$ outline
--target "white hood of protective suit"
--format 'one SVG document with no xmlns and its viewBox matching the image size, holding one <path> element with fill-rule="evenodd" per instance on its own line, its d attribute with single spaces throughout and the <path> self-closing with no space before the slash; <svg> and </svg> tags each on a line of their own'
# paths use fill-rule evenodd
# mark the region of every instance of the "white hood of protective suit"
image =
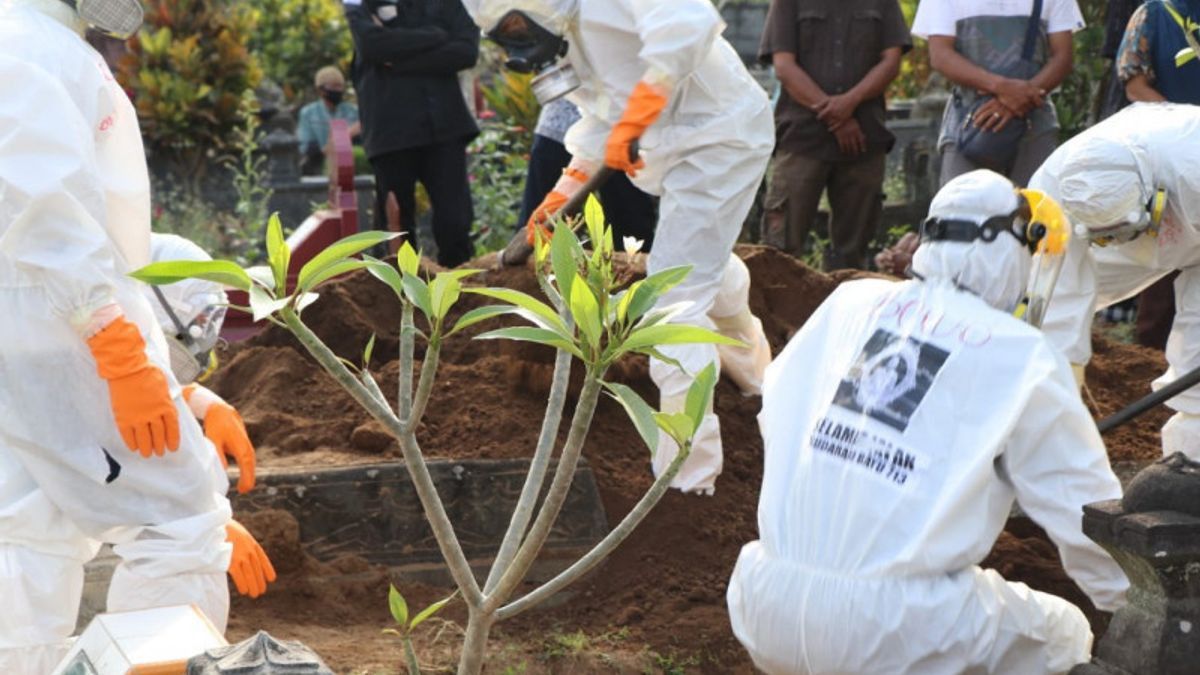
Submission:
<svg viewBox="0 0 1200 675">
<path fill-rule="evenodd" d="M 1052 154 L 1032 178 L 1029 187 L 1043 192 L 1060 203 L 1076 227 L 1104 227 L 1102 220 L 1126 218 L 1128 208 L 1144 209 L 1153 192 L 1165 190 L 1167 203 L 1156 237 L 1142 236 L 1128 242 L 1104 247 L 1089 246 L 1083 237 L 1073 237 L 1042 330 L 1076 364 L 1086 363 L 1091 357 L 1091 318 L 1096 310 L 1133 296 L 1163 274 L 1200 267 L 1200 106 L 1162 103 L 1136 103 L 1074 137 Z M 1196 326 L 1197 322 L 1176 320 L 1175 328 Z M 1191 396 L 1190 392 L 1173 400 L 1172 405 L 1180 405 Z M 1195 345 L 1200 338 L 1187 337 L 1179 345 Z M 1200 397 L 1196 397 L 1195 406 L 1200 410 Z"/>
<path fill-rule="evenodd" d="M 578 14 L 580 0 L 464 0 L 464 6 L 475 22 L 486 33 L 494 29 L 502 17 L 511 11 L 523 11 L 544 28 L 558 35 L 564 35 Z"/>
<path fill-rule="evenodd" d="M 225 304 L 227 299 L 221 285 L 202 279 L 188 279 L 159 287 L 179 320 L 186 326 L 206 309 L 215 305 Z M 190 261 L 212 261 L 211 256 L 192 241 L 174 234 L 152 233 L 151 238 L 151 252 L 152 262 L 185 260 Z M 177 332 L 175 325 L 153 292 L 149 290 L 147 294 L 159 324 L 167 335 L 171 335 Z"/>
<path fill-rule="evenodd" d="M 0 0 L 0 11 L 12 7 L 28 7 L 52 18 L 75 31 L 82 36 L 86 31 L 87 25 L 78 15 L 76 11 L 60 0 Z"/>
<path fill-rule="evenodd" d="M 1087 136 L 1068 146 L 1063 156 L 1064 166 L 1060 181 L 1063 208 L 1073 222 L 1091 229 L 1107 227 L 1132 220 L 1145 209 L 1153 194 L 1153 178 L 1143 149 L 1110 137 L 1100 136 Z"/>
<path fill-rule="evenodd" d="M 928 242 L 921 245 L 914 256 L 912 266 L 915 273 L 928 282 L 947 281 L 980 297 L 991 306 L 1006 312 L 1014 310 L 1022 298 L 1031 268 L 1031 256 L 1015 237 L 1002 234 L 991 242 Z M 992 217 L 1009 214 L 1017 209 L 1019 202 L 1012 183 L 1002 176 L 987 170 L 977 170 L 953 179 L 939 191 L 931 203 L 929 218 L 968 220 L 980 224 Z"/>
</svg>

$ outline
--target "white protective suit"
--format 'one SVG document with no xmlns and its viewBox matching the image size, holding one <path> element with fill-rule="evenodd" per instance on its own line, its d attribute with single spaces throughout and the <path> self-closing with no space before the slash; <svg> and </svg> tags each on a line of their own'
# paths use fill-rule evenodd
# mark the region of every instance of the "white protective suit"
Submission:
<svg viewBox="0 0 1200 675">
<path fill-rule="evenodd" d="M 110 611 L 194 601 L 223 630 L 228 610 L 227 569 L 230 555 L 224 528 L 230 518 L 225 479 L 217 456 L 190 414 L 181 414 L 179 451 L 146 460 L 128 449 L 114 424 L 107 386 L 77 326 L 99 308 L 115 301 L 141 330 L 151 362 L 169 374 L 162 334 L 137 283 L 125 275 L 149 260 L 149 183 L 135 111 L 100 56 L 81 39 L 75 12 L 57 0 L 15 0 L 0 15 L 0 85 L 8 92 L 0 98 L 0 341 L 0 595 L 6 606 L 0 614 L 0 673 L 49 673 L 75 623 L 85 562 L 95 552 L 97 540 L 111 542 L 122 561 L 114 573 L 108 599 Z M 176 384 L 170 380 L 178 411 L 186 410 Z"/>
<path fill-rule="evenodd" d="M 1180 104 L 1135 104 L 1071 139 L 1052 154 L 1031 180 L 1030 186 L 1058 200 L 1076 227 L 1098 228 L 1118 222 L 1132 211 L 1141 211 L 1157 190 L 1166 190 L 1166 208 L 1157 236 L 1144 235 L 1132 241 L 1103 247 L 1089 246 L 1083 237 L 1073 237 L 1043 328 L 1052 343 L 1065 352 L 1071 363 L 1084 364 L 1091 358 L 1091 329 L 1094 312 L 1133 296 L 1172 271 L 1182 271 L 1175 282 L 1176 313 L 1166 351 L 1169 368 L 1153 385 L 1157 389 L 1200 366 L 1200 107 Z M 1181 452 L 1200 461 L 1200 390 L 1194 387 L 1166 402 L 1178 413 L 1163 427 L 1163 454 Z"/>
<path fill-rule="evenodd" d="M 1082 505 L 1122 494 L 1097 430 L 1080 399 L 1068 363 L 1037 330 L 1011 316 L 1030 269 L 1030 256 L 1015 238 L 1002 234 L 993 243 L 928 242 L 920 247 L 912 265 L 924 281 L 861 280 L 842 284 L 818 309 L 768 369 L 759 420 L 765 443 L 764 477 L 758 513 L 760 539 L 743 547 L 727 593 L 733 631 L 766 673 L 1060 673 L 1089 658 L 1092 636 L 1084 614 L 1075 606 L 979 567 L 1005 525 L 1015 500 L 1052 537 L 1069 574 L 1103 610 L 1121 605 L 1127 582 L 1116 562 L 1081 532 Z M 931 216 L 982 221 L 1016 208 L 1011 184 L 997 174 L 978 170 L 950 181 L 934 200 Z"/>
<path fill-rule="evenodd" d="M 667 346 L 660 350 L 694 374 L 719 358 L 720 367 L 748 394 L 758 394 L 770 351 L 760 324 L 748 308 L 749 272 L 731 253 L 765 170 L 774 144 L 773 118 L 766 93 L 750 76 L 732 47 L 720 36 L 725 24 L 709 0 L 466 0 L 465 6 L 486 33 L 510 10 L 522 10 L 569 42 L 568 59 L 583 83 L 568 98 L 579 107 L 583 118 L 569 130 L 565 142 L 574 159 L 601 165 L 610 131 L 621 117 L 634 86 L 650 74 L 669 90 L 668 104 L 660 119 L 640 138 L 640 151 L 646 165 L 632 181 L 642 190 L 662 197 L 654 245 L 648 260 L 648 273 L 689 264 L 694 268 L 686 280 L 662 298 L 663 306 L 686 301 L 693 303 L 676 321 L 713 328 L 752 347 L 720 350 L 710 345 Z M 709 413 L 695 438 L 692 453 L 671 485 L 683 491 L 711 492 L 723 465 L 718 417 Z M 692 377 L 665 363 L 652 359 L 650 372 L 660 391 L 662 409 L 681 411 Z M 678 451 L 664 435 L 653 463 L 656 475 L 667 468 Z"/>
</svg>

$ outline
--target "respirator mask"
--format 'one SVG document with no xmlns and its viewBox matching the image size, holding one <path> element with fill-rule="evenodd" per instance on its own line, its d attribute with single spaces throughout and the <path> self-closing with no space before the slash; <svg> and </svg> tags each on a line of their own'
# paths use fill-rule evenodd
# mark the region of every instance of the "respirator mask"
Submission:
<svg viewBox="0 0 1200 675">
<path fill-rule="evenodd" d="M 156 285 L 153 289 L 159 302 L 175 328 L 174 334 L 164 331 L 167 342 L 171 369 L 178 382 L 183 385 L 206 380 L 217 368 L 218 360 L 214 351 L 219 341 L 219 334 L 227 306 L 215 304 L 207 305 L 185 324 L 176 308 Z"/>
<path fill-rule="evenodd" d="M 144 11 L 140 0 L 61 0 L 67 5 L 74 9 L 82 21 L 94 29 L 106 35 L 122 40 L 128 39 L 138 32 L 143 25 Z"/>
<path fill-rule="evenodd" d="M 523 11 L 513 10 L 504 15 L 487 37 L 502 47 L 506 54 L 505 66 L 514 72 L 535 74 L 530 85 L 539 103 L 544 105 L 573 91 L 582 84 L 571 64 L 565 59 L 569 46 L 565 39 L 542 26 Z"/>
</svg>

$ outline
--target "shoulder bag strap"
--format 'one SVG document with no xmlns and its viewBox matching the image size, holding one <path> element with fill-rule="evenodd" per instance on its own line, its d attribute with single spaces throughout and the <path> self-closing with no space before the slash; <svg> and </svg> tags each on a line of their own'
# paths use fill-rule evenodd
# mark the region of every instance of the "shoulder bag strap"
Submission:
<svg viewBox="0 0 1200 675">
<path fill-rule="evenodd" d="M 1043 5 L 1043 0 L 1034 0 L 1033 7 L 1027 28 L 1022 54 L 1022 58 L 1027 61 L 1032 59 L 1036 44 L 1040 31 L 1040 24 Z"/>
</svg>

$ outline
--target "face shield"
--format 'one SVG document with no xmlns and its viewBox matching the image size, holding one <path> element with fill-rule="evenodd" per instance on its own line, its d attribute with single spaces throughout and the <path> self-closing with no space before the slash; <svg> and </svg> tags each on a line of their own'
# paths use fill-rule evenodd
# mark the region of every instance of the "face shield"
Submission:
<svg viewBox="0 0 1200 675">
<path fill-rule="evenodd" d="M 143 25 L 144 11 L 140 0 L 61 0 L 76 11 L 80 19 L 99 32 L 124 41 L 133 36 Z"/>
<path fill-rule="evenodd" d="M 1060 206 L 1052 199 L 1040 191 L 1027 189 L 1019 191 L 1023 200 L 1020 218 L 1025 220 L 1026 241 L 1033 256 L 1032 267 L 1024 303 L 1018 308 L 1017 316 L 1033 326 L 1040 328 L 1065 258 L 1067 245 L 1071 230 L 1070 223 Z"/>
<path fill-rule="evenodd" d="M 503 15 L 492 30 L 486 36 L 504 49 L 506 56 L 505 67 L 516 72 L 534 74 L 531 85 L 535 95 L 540 103 L 544 105 L 573 91 L 581 85 L 581 81 L 569 62 L 565 60 L 569 47 L 568 43 L 562 35 L 541 24 L 524 11 L 513 9 Z"/>
</svg>

